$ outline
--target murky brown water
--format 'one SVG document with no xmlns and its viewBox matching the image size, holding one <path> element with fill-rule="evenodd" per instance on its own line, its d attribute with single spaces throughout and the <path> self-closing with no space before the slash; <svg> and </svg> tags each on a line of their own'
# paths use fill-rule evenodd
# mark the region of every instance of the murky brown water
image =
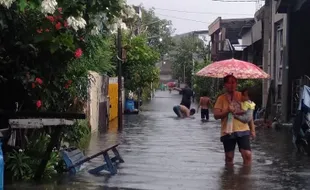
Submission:
<svg viewBox="0 0 310 190">
<path fill-rule="evenodd" d="M 53 183 L 40 184 L 18 184 L 5 188 L 9 189 L 64 189 L 68 190 L 75 189 L 107 189 L 111 190 L 126 189 L 163 189 L 192 190 L 196 189 L 227 190 L 296 189 L 310 189 L 310 169 L 308 157 L 297 155 L 291 143 L 291 136 L 287 130 L 276 131 L 272 129 L 257 129 L 257 139 L 253 141 L 253 168 L 243 168 L 240 154 L 236 151 L 235 166 L 231 168 L 224 167 L 224 157 L 222 145 L 219 139 L 219 122 L 213 120 L 207 123 L 201 123 L 199 113 L 195 119 L 188 119 L 182 120 L 176 119 L 172 110 L 172 106 L 179 103 L 181 97 L 175 93 L 171 94 L 166 91 L 156 93 L 156 98 L 144 106 L 144 111 L 137 115 L 130 115 L 125 117 L 125 126 L 122 133 L 117 132 L 117 121 L 111 123 L 109 132 L 105 134 L 94 134 L 87 155 L 98 152 L 106 146 L 119 142 L 121 143 L 119 150 L 125 162 L 118 167 L 118 174 L 114 176 L 94 176 L 84 171 L 75 176 L 62 176 Z M 102 164 L 102 158 L 97 157 L 90 165 Z"/>
</svg>

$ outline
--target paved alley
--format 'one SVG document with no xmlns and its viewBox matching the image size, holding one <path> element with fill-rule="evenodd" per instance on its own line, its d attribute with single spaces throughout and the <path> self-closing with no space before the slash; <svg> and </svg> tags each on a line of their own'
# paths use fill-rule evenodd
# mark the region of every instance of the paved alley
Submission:
<svg viewBox="0 0 310 190">
<path fill-rule="evenodd" d="M 209 123 L 201 123 L 199 114 L 195 115 L 195 119 L 177 119 L 172 110 L 173 105 L 179 104 L 181 96 L 174 92 L 170 95 L 168 91 L 161 91 L 156 93 L 156 97 L 144 106 L 139 115 L 125 115 L 125 128 L 121 134 L 117 133 L 116 123 L 111 123 L 109 133 L 93 136 L 87 155 L 90 155 L 99 151 L 108 145 L 119 142 L 121 143 L 119 150 L 126 163 L 119 165 L 118 175 L 112 176 L 93 176 L 86 171 L 71 177 L 64 177 L 51 184 L 33 186 L 28 189 L 132 189 L 163 190 L 167 189 L 186 190 L 218 190 L 285 189 L 309 189 L 309 177 L 310 173 L 309 158 L 296 155 L 290 141 L 290 135 L 286 130 L 278 131 L 270 129 L 257 129 L 257 139 L 253 141 L 253 165 L 251 170 L 242 167 L 242 159 L 236 150 L 235 167 L 230 169 L 224 168 L 224 157 L 222 145 L 219 139 L 220 133 L 219 122 L 212 119 Z M 102 163 L 103 158 L 99 157 L 90 164 Z M 27 189 L 27 185 L 22 188 Z"/>
</svg>

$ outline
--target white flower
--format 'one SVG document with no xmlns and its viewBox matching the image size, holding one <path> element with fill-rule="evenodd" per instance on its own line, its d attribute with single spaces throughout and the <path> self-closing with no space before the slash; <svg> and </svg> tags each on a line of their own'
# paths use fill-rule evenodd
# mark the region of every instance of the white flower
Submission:
<svg viewBox="0 0 310 190">
<path fill-rule="evenodd" d="M 46 13 L 53 14 L 55 12 L 57 4 L 58 4 L 56 0 L 43 0 L 41 4 L 41 12 L 44 14 L 48 14 Z"/>
<path fill-rule="evenodd" d="M 92 34 L 90 35 L 97 35 L 101 32 L 99 32 L 99 28 L 96 26 L 94 26 L 90 33 Z"/>
<path fill-rule="evenodd" d="M 12 4 L 15 0 L 0 0 L 0 4 L 4 6 L 9 9 L 10 8 Z"/>
<path fill-rule="evenodd" d="M 117 30 L 119 26 L 122 30 L 126 30 L 128 29 L 125 23 L 120 19 L 118 20 L 114 23 L 112 25 L 111 24 L 109 28 L 112 34 L 114 34 L 118 31 Z"/>
<path fill-rule="evenodd" d="M 129 8 L 128 6 L 127 12 L 126 10 L 128 18 L 135 18 L 133 17 L 137 16 L 136 10 L 131 6 Z"/>
<path fill-rule="evenodd" d="M 70 26 L 76 31 L 78 31 L 80 29 L 84 29 L 86 25 L 86 21 L 81 17 L 78 17 L 76 18 L 72 16 L 70 16 L 67 20 L 69 26 Z"/>
<path fill-rule="evenodd" d="M 126 24 L 123 22 L 121 23 L 120 24 L 120 28 L 124 30 L 127 30 L 128 29 Z"/>
<path fill-rule="evenodd" d="M 121 12 L 121 14 L 123 17 L 130 18 L 135 18 L 137 16 L 137 12 L 136 11 L 133 7 L 134 6 L 125 6 Z"/>
<path fill-rule="evenodd" d="M 115 22 L 113 25 L 112 23 L 109 27 L 111 33 L 113 34 L 117 33 L 117 25 Z"/>
</svg>

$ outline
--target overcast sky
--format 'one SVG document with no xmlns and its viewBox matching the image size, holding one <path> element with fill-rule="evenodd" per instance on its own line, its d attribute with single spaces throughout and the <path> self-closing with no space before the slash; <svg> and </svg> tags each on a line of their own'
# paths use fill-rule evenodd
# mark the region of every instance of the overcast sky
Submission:
<svg viewBox="0 0 310 190">
<path fill-rule="evenodd" d="M 222 2 L 210 0 L 127 0 L 128 4 L 138 5 L 142 4 L 144 7 L 149 8 L 154 7 L 157 16 L 164 19 L 171 20 L 175 29 L 176 27 L 176 34 L 179 34 L 196 30 L 204 30 L 208 29 L 208 25 L 213 22 L 216 18 L 220 16 L 223 18 L 249 18 L 253 17 L 256 9 L 256 3 L 252 2 Z M 221 0 L 226 1 L 228 0 Z"/>
</svg>

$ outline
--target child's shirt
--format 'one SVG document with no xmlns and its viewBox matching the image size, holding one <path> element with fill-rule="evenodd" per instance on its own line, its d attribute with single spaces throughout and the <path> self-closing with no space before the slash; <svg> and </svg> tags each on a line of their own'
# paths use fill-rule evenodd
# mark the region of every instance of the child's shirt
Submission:
<svg viewBox="0 0 310 190">
<path fill-rule="evenodd" d="M 241 106 L 242 110 L 247 111 L 248 109 L 253 110 L 255 109 L 255 105 L 257 105 L 252 101 L 248 100 L 248 101 L 241 102 Z"/>
</svg>

